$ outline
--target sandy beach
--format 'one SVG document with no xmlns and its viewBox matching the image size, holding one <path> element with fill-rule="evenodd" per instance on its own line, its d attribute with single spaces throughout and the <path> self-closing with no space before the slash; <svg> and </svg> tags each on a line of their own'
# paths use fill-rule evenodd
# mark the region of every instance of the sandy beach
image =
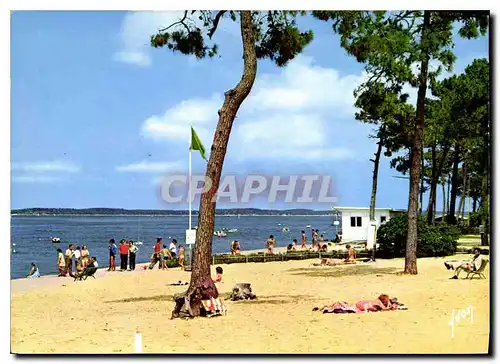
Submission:
<svg viewBox="0 0 500 364">
<path fill-rule="evenodd" d="M 142 333 L 143 353 L 415 353 L 484 353 L 488 352 L 490 310 L 489 303 L 489 267 L 486 280 L 449 280 L 452 273 L 444 268 L 443 258 L 427 258 L 418 260 L 419 272 L 417 276 L 400 275 L 404 263 L 403 259 L 379 260 L 374 263 L 360 263 L 354 266 L 312 267 L 313 260 L 223 265 L 224 281 L 219 286 L 220 294 L 226 298 L 235 283 L 250 282 L 258 297 L 256 301 L 232 302 L 227 300 L 228 313 L 225 317 L 199 318 L 191 320 L 169 320 L 173 306 L 172 295 L 187 288 L 168 285 L 179 280 L 188 281 L 190 273 L 179 269 L 120 272 L 98 271 L 97 278 L 75 283 L 71 278 L 46 277 L 11 281 L 11 349 L 13 353 L 133 353 L 136 330 Z M 351 302 L 375 297 L 382 293 L 395 296 L 409 307 L 408 311 L 398 311 L 342 315 L 313 312 L 311 308 L 343 300 Z M 450 323 L 452 311 L 469 307 L 473 307 L 473 322 L 467 317 L 454 325 L 454 338 Z M 451 259 L 469 258 L 457 255 Z"/>
</svg>

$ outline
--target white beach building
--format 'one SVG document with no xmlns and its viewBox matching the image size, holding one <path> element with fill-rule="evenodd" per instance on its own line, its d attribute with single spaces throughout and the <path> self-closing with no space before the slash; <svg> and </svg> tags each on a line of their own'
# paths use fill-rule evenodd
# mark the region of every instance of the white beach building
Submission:
<svg viewBox="0 0 500 364">
<path fill-rule="evenodd" d="M 370 223 L 369 214 L 369 207 L 334 207 L 333 209 L 341 212 L 342 232 L 342 242 L 367 242 L 367 249 L 372 249 L 375 238 L 376 228 L 381 225 L 390 220 L 392 216 L 397 213 L 405 212 L 407 210 L 398 210 L 390 208 L 375 208 L 375 220 Z"/>
</svg>

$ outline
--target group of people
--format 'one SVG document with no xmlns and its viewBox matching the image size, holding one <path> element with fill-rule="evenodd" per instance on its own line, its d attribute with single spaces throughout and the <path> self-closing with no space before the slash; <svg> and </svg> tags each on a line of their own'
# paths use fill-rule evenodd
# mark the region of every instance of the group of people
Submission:
<svg viewBox="0 0 500 364">
<path fill-rule="evenodd" d="M 153 269 L 157 262 L 159 269 L 167 269 L 167 261 L 175 259 L 178 257 L 178 263 L 183 269 L 184 265 L 185 250 L 182 245 L 179 245 L 179 250 L 177 255 L 177 247 L 178 243 L 176 239 L 172 239 L 168 249 L 165 244 L 162 244 L 163 239 L 160 237 L 156 239 L 153 253 L 151 256 L 150 262 L 149 269 Z"/>
<path fill-rule="evenodd" d="M 108 243 L 109 245 L 109 264 L 108 271 L 116 271 L 116 256 L 118 252 L 120 256 L 120 270 L 122 271 L 131 270 L 135 270 L 136 264 L 136 256 L 138 251 L 138 247 L 132 240 L 128 241 L 124 239 L 120 240 L 119 247 L 117 247 L 114 239 L 110 239 Z"/>
<path fill-rule="evenodd" d="M 76 273 L 80 273 L 87 267 L 98 267 L 98 265 L 96 257 L 91 256 L 86 246 L 84 244 L 82 247 L 78 246 L 75 247 L 73 244 L 69 244 L 64 254 L 60 248 L 57 249 L 58 256 L 57 261 L 57 265 L 59 274 L 58 277 L 66 277 L 68 274 L 70 277 L 74 277 L 73 270 L 73 265 L 74 265 Z"/>
</svg>

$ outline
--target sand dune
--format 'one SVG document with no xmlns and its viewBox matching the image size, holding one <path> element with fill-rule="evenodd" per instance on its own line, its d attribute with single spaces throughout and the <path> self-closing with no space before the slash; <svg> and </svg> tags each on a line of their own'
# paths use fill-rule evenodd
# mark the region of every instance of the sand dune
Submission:
<svg viewBox="0 0 500 364">
<path fill-rule="evenodd" d="M 186 288 L 167 285 L 179 280 L 189 280 L 189 273 L 178 269 L 126 272 L 100 272 L 97 279 L 78 282 L 69 279 L 43 278 L 34 283 L 27 280 L 12 281 L 11 303 L 12 311 L 11 351 L 15 353 L 133 353 L 136 329 L 142 333 L 143 352 L 148 353 L 445 353 L 484 353 L 488 351 L 489 331 L 489 280 L 448 280 L 452 273 L 444 268 L 442 258 L 419 259 L 419 275 L 405 276 L 397 274 L 402 270 L 403 260 L 380 260 L 376 262 L 340 267 L 311 267 L 312 260 L 282 262 L 223 265 L 225 279 L 219 288 L 223 295 L 228 294 L 236 282 L 250 282 L 259 300 L 244 302 L 227 302 L 229 312 L 226 317 L 200 318 L 192 320 L 169 320 L 173 306 L 172 295 Z M 340 300 L 355 301 L 359 299 L 376 297 L 381 292 L 397 297 L 409 307 L 409 311 L 402 311 L 341 315 L 312 312 L 312 308 Z M 466 309 L 470 304 L 474 308 L 472 322 L 466 318 L 456 325 L 452 339 L 450 322 L 452 309 Z"/>
</svg>

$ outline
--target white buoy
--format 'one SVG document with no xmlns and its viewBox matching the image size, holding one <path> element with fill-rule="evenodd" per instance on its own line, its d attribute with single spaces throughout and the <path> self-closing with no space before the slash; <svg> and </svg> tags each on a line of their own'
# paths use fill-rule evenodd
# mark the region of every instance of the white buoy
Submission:
<svg viewBox="0 0 500 364">
<path fill-rule="evenodd" d="M 16 244 L 14 243 L 11 245 L 16 246 Z"/>
<path fill-rule="evenodd" d="M 142 353 L 142 334 L 137 330 L 136 334 L 135 335 L 135 353 Z"/>
<path fill-rule="evenodd" d="M 13 250 L 13 253 L 16 253 L 16 250 Z"/>
</svg>

